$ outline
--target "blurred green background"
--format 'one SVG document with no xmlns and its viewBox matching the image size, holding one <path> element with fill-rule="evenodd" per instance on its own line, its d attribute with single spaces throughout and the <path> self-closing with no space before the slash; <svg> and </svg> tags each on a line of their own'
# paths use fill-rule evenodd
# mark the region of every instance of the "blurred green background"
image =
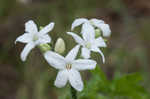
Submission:
<svg viewBox="0 0 150 99">
<path fill-rule="evenodd" d="M 54 68 L 50 67 L 43 57 L 39 50 L 37 48 L 32 51 L 29 55 L 26 62 L 22 62 L 20 59 L 20 54 L 25 44 L 17 43 L 15 46 L 14 42 L 17 37 L 24 33 L 24 23 L 31 19 L 35 21 L 39 26 L 44 26 L 51 22 L 55 22 L 55 26 L 52 32 L 49 33 L 53 40 L 54 44 L 58 37 L 63 37 L 67 46 L 66 47 L 67 51 L 74 47 L 75 43 L 71 36 L 64 34 L 68 31 L 70 31 L 71 25 L 74 19 L 83 17 L 88 18 L 96 18 L 104 20 L 105 22 L 109 24 L 112 31 L 112 34 L 107 43 L 109 47 L 103 49 L 106 59 L 106 63 L 102 64 L 100 55 L 93 55 L 104 72 L 107 76 L 107 79 L 111 81 L 116 74 L 119 75 L 131 73 L 135 72 L 139 72 L 142 74 L 143 80 L 141 84 L 146 88 L 146 90 L 150 91 L 150 42 L 150 0 L 0 0 L 0 99 L 71 99 L 65 97 L 70 95 L 69 89 L 68 85 L 62 89 L 57 88 L 53 85 L 57 72 Z M 82 72 L 83 82 L 89 82 L 85 79 L 89 79 L 91 77 L 89 72 Z M 114 99 L 129 99 L 120 97 Z M 103 98 L 96 98 L 99 99 L 105 99 Z M 93 98 L 87 98 L 90 99 L 95 99 Z M 101 94 L 101 92 L 98 93 Z"/>
</svg>

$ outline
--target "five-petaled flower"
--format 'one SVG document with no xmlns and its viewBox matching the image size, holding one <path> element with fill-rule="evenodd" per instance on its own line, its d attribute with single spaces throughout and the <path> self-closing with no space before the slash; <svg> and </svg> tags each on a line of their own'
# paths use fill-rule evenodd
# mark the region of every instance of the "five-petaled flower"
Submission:
<svg viewBox="0 0 150 99">
<path fill-rule="evenodd" d="M 48 63 L 53 67 L 57 69 L 59 69 L 59 71 L 56 78 L 55 82 L 55 86 L 59 87 L 60 88 L 65 86 L 68 80 L 70 82 L 71 86 L 77 90 L 78 91 L 82 91 L 83 87 L 83 83 L 79 72 L 81 70 L 94 69 L 96 66 L 96 61 L 88 59 L 79 59 L 75 60 L 76 57 L 79 49 L 80 45 L 78 45 L 74 47 L 66 56 L 67 57 L 64 57 L 56 53 L 51 51 L 46 51 L 48 52 L 44 53 L 44 56 Z"/>
<path fill-rule="evenodd" d="M 22 61 L 25 61 L 27 56 L 32 49 L 36 46 L 42 44 L 49 43 L 51 42 L 51 38 L 50 37 L 47 33 L 51 31 L 53 29 L 54 25 L 54 24 L 53 22 L 49 24 L 42 29 L 38 32 L 38 29 L 35 23 L 31 20 L 25 23 L 25 33 L 17 38 L 15 42 L 15 43 L 18 42 L 27 43 L 27 44 L 21 53 L 21 57 Z"/>
<path fill-rule="evenodd" d="M 100 53 L 102 57 L 103 61 L 104 64 L 105 60 L 105 59 L 103 54 L 99 48 L 100 47 L 106 47 L 106 44 L 102 38 L 102 37 L 95 38 L 95 34 L 94 27 L 93 27 L 88 23 L 84 23 L 82 29 L 82 35 L 83 39 L 79 36 L 76 34 L 72 32 L 67 32 L 67 34 L 71 35 L 80 46 L 81 44 L 82 48 L 81 53 L 82 57 L 86 58 L 90 58 L 90 55 L 91 51 Z"/>
<path fill-rule="evenodd" d="M 74 30 L 74 28 L 82 24 L 85 25 L 83 24 L 88 23 L 95 28 L 95 27 L 101 30 L 104 37 L 109 37 L 111 33 L 111 31 L 109 25 L 107 24 L 102 20 L 96 19 L 94 18 L 89 20 L 85 18 L 79 18 L 75 20 L 72 24 L 71 30 Z M 81 31 L 83 30 L 83 26 L 82 29 Z M 84 32 L 82 32 L 80 32 L 82 33 Z"/>
</svg>

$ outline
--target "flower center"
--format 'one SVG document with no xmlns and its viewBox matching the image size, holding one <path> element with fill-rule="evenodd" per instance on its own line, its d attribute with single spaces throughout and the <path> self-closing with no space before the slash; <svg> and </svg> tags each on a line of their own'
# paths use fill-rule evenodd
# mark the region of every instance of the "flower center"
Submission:
<svg viewBox="0 0 150 99">
<path fill-rule="evenodd" d="M 90 49 L 91 47 L 91 43 L 89 42 L 87 42 L 85 46 L 86 48 Z"/>
<path fill-rule="evenodd" d="M 33 36 L 33 41 L 35 41 L 39 39 L 40 38 L 36 35 Z"/>
<path fill-rule="evenodd" d="M 72 65 L 71 64 L 67 64 L 66 67 L 66 69 L 70 70 L 72 67 Z"/>
</svg>

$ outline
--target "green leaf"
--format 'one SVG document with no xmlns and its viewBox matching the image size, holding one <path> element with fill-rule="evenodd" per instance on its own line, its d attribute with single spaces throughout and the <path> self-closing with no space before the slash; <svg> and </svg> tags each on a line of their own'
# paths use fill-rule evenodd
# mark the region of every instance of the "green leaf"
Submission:
<svg viewBox="0 0 150 99">
<path fill-rule="evenodd" d="M 112 83 L 112 87 L 111 85 L 112 91 L 114 96 L 128 96 L 134 99 L 134 98 L 137 99 L 142 99 L 142 95 L 146 93 L 145 89 L 141 86 L 143 85 L 140 85 L 140 81 L 142 81 L 142 76 L 138 73 L 134 73 L 132 74 L 124 75 L 124 76 L 117 78 L 116 77 Z"/>
<path fill-rule="evenodd" d="M 102 80 L 105 82 L 108 82 L 106 75 L 104 73 L 100 67 L 100 66 L 97 65 L 95 69 L 90 72 L 94 75 L 98 75 L 101 79 Z"/>
<path fill-rule="evenodd" d="M 109 91 L 110 93 L 109 82 L 106 77 L 104 73 L 98 65 L 96 68 L 96 69 L 91 71 L 92 75 L 92 78 L 83 85 L 85 85 L 84 89 L 79 95 L 80 98 L 83 99 L 105 99 L 107 98 L 99 98 L 103 96 L 104 97 L 103 94 L 107 94 Z"/>
</svg>

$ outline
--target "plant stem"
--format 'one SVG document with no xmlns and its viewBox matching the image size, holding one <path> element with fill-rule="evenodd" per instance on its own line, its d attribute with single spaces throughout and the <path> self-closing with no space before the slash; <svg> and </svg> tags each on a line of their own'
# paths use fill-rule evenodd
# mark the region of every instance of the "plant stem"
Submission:
<svg viewBox="0 0 150 99">
<path fill-rule="evenodd" d="M 77 99 L 77 93 L 75 89 L 71 86 L 70 90 L 71 92 L 72 99 Z"/>
</svg>

